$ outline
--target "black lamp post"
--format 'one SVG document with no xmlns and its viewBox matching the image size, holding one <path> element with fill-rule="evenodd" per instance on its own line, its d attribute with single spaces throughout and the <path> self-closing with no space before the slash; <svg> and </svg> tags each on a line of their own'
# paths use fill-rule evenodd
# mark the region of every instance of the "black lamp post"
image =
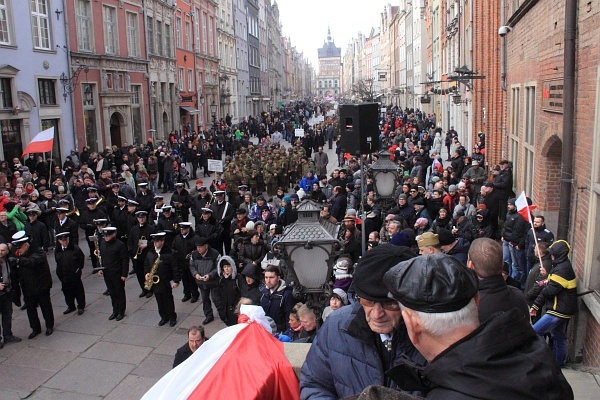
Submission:
<svg viewBox="0 0 600 400">
<path fill-rule="evenodd" d="M 211 105 L 210 106 L 212 119 L 213 121 L 213 128 L 216 135 L 217 129 L 217 106 L 214 101 L 213 101 Z"/>
<path fill-rule="evenodd" d="M 395 202 L 394 195 L 398 185 L 398 166 L 390 158 L 390 153 L 386 151 L 379 152 L 379 159 L 370 166 L 370 173 L 373 178 L 374 184 L 374 189 L 376 194 L 376 198 L 384 209 L 388 206 L 392 206 Z"/>
</svg>

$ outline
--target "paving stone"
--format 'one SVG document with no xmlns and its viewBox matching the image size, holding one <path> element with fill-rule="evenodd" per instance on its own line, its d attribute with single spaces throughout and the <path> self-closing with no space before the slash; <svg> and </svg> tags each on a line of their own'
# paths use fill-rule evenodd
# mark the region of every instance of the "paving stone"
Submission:
<svg viewBox="0 0 600 400">
<path fill-rule="evenodd" d="M 0 399 L 5 400 L 19 400 L 26 397 L 29 393 L 21 392 L 22 393 L 5 390 L 0 390 Z"/>
<path fill-rule="evenodd" d="M 174 355 L 151 354 L 136 368 L 132 372 L 133 375 L 143 376 L 153 378 L 159 379 L 172 369 Z"/>
<path fill-rule="evenodd" d="M 600 393 L 599 377 L 593 375 L 593 374 L 575 370 L 564 368 L 562 370 L 563 374 L 573 389 L 575 399 L 580 400 L 593 400 L 598 399 L 598 393 Z"/>
<path fill-rule="evenodd" d="M 192 326 L 202 326 L 202 322 L 205 318 L 204 316 L 190 315 L 184 320 L 179 324 L 179 328 L 186 331 Z M 225 325 L 217 316 L 214 321 L 209 324 L 204 326 L 205 332 L 208 337 L 212 336 L 215 333 L 225 327 Z"/>
<path fill-rule="evenodd" d="M 31 341 L 30 345 L 36 347 L 62 351 L 69 351 L 77 353 L 83 352 L 90 347 L 101 338 L 97 335 L 91 335 L 68 332 L 56 331 L 50 336 L 46 337 L 43 333 Z"/>
<path fill-rule="evenodd" d="M 170 335 L 158 346 L 154 349 L 153 354 L 160 354 L 174 356 L 178 348 L 187 342 L 188 338 L 187 334 L 187 330 L 179 329 Z"/>
<path fill-rule="evenodd" d="M 154 347 L 160 344 L 173 330 L 167 326 L 159 327 L 148 327 L 129 324 L 121 324 L 103 337 L 103 341 L 143 346 L 147 346 Z"/>
<path fill-rule="evenodd" d="M 27 397 L 27 400 L 100 400 L 103 398 L 99 396 L 89 396 L 78 393 L 41 387 L 36 390 L 30 397 Z"/>
<path fill-rule="evenodd" d="M 129 375 L 107 396 L 106 396 L 104 400 L 139 400 L 158 380 L 157 378 L 145 377 L 143 376 Z"/>
<path fill-rule="evenodd" d="M 6 360 L 4 364 L 33 368 L 50 371 L 58 372 L 78 356 L 78 353 L 63 351 L 59 351 L 47 349 L 30 347 L 25 347 L 15 354 Z"/>
<path fill-rule="evenodd" d="M 5 390 L 23 392 L 32 392 L 55 374 L 51 371 L 34 368 L 11 365 L 4 363 L 0 365 L 0 389 Z"/>
<path fill-rule="evenodd" d="M 92 332 L 97 335 L 103 336 L 119 324 L 117 321 L 108 321 L 108 316 L 104 313 L 87 309 L 83 315 L 75 315 L 78 313 L 73 313 L 73 317 L 56 327 L 57 331 L 62 331 L 86 334 Z"/>
<path fill-rule="evenodd" d="M 138 325 L 155 327 L 161 319 L 156 308 L 156 303 L 155 306 L 155 310 L 145 309 L 139 309 L 134 312 L 129 314 L 126 320 L 124 320 L 127 324 L 131 324 Z"/>
<path fill-rule="evenodd" d="M 46 383 L 44 387 L 78 393 L 93 396 L 105 396 L 111 391 L 130 373 L 134 366 L 130 364 L 119 363 L 93 359 L 79 358 L 72 362 L 59 372 Z"/>
<path fill-rule="evenodd" d="M 95 344 L 89 349 L 81 355 L 82 357 L 110 361 L 132 364 L 137 365 L 144 360 L 153 349 L 150 347 L 135 346 L 131 345 L 116 343 L 111 343 L 100 341 Z"/>
</svg>

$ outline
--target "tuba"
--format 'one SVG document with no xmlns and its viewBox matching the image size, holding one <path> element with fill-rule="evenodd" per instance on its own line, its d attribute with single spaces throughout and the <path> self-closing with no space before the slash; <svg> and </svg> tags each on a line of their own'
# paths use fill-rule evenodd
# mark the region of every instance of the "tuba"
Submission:
<svg viewBox="0 0 600 400">
<path fill-rule="evenodd" d="M 156 273 L 160 262 L 160 253 L 159 253 L 150 270 L 148 278 L 145 282 L 144 285 L 144 289 L 148 291 L 151 290 L 152 286 L 160 282 L 160 278 L 159 277 Z"/>
<path fill-rule="evenodd" d="M 133 256 L 133 260 L 137 260 L 139 255 L 143 252 L 143 248 L 138 244 L 138 248 L 136 253 L 134 257 Z M 141 236 L 139 242 L 145 241 L 146 240 L 145 236 Z"/>
</svg>

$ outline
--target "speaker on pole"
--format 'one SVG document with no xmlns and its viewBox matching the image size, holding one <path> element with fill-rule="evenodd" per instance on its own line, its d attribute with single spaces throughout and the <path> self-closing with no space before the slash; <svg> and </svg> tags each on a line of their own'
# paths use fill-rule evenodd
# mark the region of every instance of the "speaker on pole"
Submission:
<svg viewBox="0 0 600 400">
<path fill-rule="evenodd" d="M 353 154 L 368 154 L 378 151 L 379 147 L 379 134 L 380 134 L 378 121 L 379 107 L 378 103 L 363 103 L 361 104 L 350 104 L 340 105 L 340 124 L 341 146 L 342 151 Z"/>
</svg>

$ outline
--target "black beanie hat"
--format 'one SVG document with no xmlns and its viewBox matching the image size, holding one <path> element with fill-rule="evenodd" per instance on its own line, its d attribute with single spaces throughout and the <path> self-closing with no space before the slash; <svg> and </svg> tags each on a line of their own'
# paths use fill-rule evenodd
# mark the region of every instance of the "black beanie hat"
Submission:
<svg viewBox="0 0 600 400">
<path fill-rule="evenodd" d="M 373 301 L 389 301 L 387 288 L 383 285 L 383 277 L 387 271 L 399 263 L 413 258 L 417 256 L 414 252 L 407 247 L 388 244 L 382 244 L 368 251 L 361 259 L 355 269 L 354 276 L 354 282 L 356 294 L 362 298 Z"/>
</svg>

